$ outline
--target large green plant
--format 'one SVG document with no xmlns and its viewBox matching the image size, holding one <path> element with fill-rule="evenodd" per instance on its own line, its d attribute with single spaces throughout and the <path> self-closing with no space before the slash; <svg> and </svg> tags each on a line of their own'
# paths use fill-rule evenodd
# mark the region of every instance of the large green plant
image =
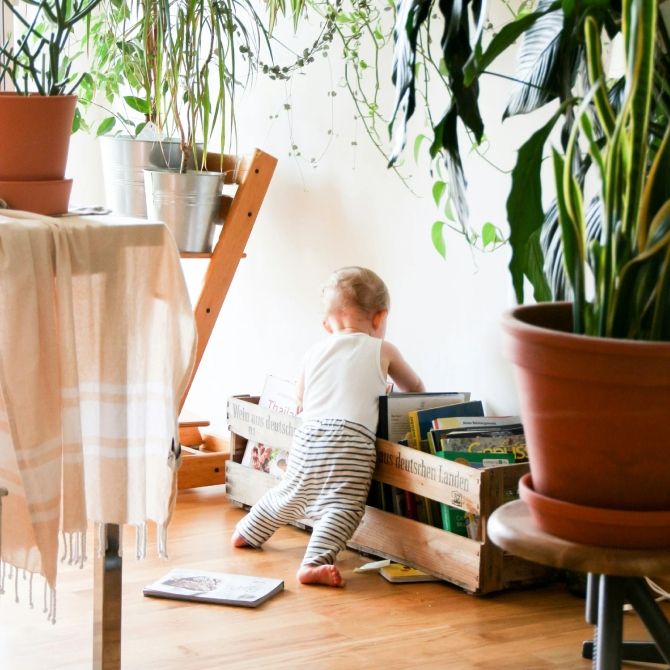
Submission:
<svg viewBox="0 0 670 670">
<path fill-rule="evenodd" d="M 560 201 L 543 208 L 541 170 L 550 138 L 560 130 L 562 142 L 557 155 L 570 154 L 565 166 L 581 189 L 594 167 L 595 149 L 601 146 L 608 136 L 602 131 L 603 118 L 593 119 L 592 151 L 584 151 L 573 132 L 578 108 L 581 121 L 597 107 L 601 114 L 606 99 L 614 116 L 622 109 L 622 94 L 631 90 L 630 76 L 638 65 L 641 54 L 630 52 L 630 37 L 625 40 L 631 68 L 627 74 L 611 82 L 601 75 L 593 104 L 581 109 L 586 91 L 582 74 L 590 67 L 591 73 L 603 47 L 612 42 L 627 24 L 626 13 L 637 15 L 640 3 L 618 2 L 603 0 L 539 0 L 532 10 L 524 11 L 500 29 L 485 47 L 481 25 L 487 7 L 480 0 L 442 1 L 435 8 L 430 0 L 399 0 L 394 67 L 397 102 L 394 125 L 400 149 L 404 142 L 407 123 L 414 110 L 416 52 L 422 32 L 428 30 L 428 16 L 439 16 L 445 24 L 440 46 L 448 73 L 449 105 L 433 127 L 434 137 L 431 152 L 441 151 L 452 177 L 449 186 L 460 204 L 459 215 L 467 218 L 465 183 L 456 127 L 461 123 L 477 142 L 482 133 L 477 96 L 480 79 L 489 74 L 492 63 L 521 39 L 514 90 L 504 116 L 530 113 L 552 103 L 557 111 L 521 145 L 513 174 L 507 207 L 512 253 L 510 269 L 518 301 L 523 301 L 525 278 L 530 280 L 537 300 L 573 298 L 571 285 L 566 279 L 566 261 L 572 250 L 564 248 L 559 229 Z M 653 28 L 646 27 L 645 37 L 653 37 L 652 53 L 645 128 L 648 151 L 635 153 L 638 160 L 628 167 L 631 178 L 636 169 L 636 184 L 650 167 L 668 124 L 669 99 L 667 82 L 670 69 L 668 35 L 664 21 L 653 21 Z M 597 194 L 584 202 L 580 230 L 584 248 L 607 243 L 607 224 L 616 227 L 621 223 L 606 220 L 613 213 L 606 208 L 602 216 L 600 199 Z M 645 16 L 659 13 L 657 2 L 645 4 Z M 588 274 L 575 287 L 578 292 L 585 290 Z M 574 279 L 574 270 L 567 264 L 569 278 Z M 596 277 L 596 292 L 603 288 Z M 622 126 L 628 130 L 629 116 Z M 625 199 L 636 202 L 635 194 Z M 584 317 L 589 327 L 593 319 Z M 587 52 L 587 34 L 591 45 Z M 472 24 L 478 28 L 471 34 Z"/>
<path fill-rule="evenodd" d="M 73 46 L 73 37 L 77 28 L 99 4 L 101 0 L 25 0 L 21 2 L 9 0 L 0 0 L 0 14 L 7 9 L 17 29 L 0 43 L 0 87 L 9 81 L 16 92 L 26 94 L 34 92 L 44 95 L 67 95 L 75 93 L 84 75 L 73 72 L 73 57 L 69 55 Z"/>
<path fill-rule="evenodd" d="M 559 218 L 562 235 L 564 261 L 574 297 L 573 312 L 575 330 L 592 335 L 649 340 L 670 340 L 670 183 L 667 176 L 670 163 L 670 128 L 667 124 L 667 116 L 653 106 L 658 10 L 656 0 L 625 0 L 622 4 L 622 36 L 627 63 L 625 97 L 621 108 L 617 113 L 607 95 L 600 39 L 602 27 L 593 15 L 585 19 L 585 40 L 591 91 L 581 106 L 565 152 L 553 150 Z M 589 242 L 586 232 L 585 195 L 587 182 L 574 173 L 580 138 L 585 141 L 591 165 L 597 176 L 601 217 L 601 235 Z M 660 140 L 651 127 L 660 122 L 664 123 Z M 590 297 L 586 287 L 588 275 L 593 277 L 594 288 Z"/>
</svg>

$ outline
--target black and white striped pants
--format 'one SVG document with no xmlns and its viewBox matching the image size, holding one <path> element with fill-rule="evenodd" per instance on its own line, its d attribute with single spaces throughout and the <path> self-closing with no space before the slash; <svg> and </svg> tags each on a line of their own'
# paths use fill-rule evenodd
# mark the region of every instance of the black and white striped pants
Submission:
<svg viewBox="0 0 670 670">
<path fill-rule="evenodd" d="M 338 419 L 308 420 L 296 431 L 288 461 L 287 470 L 280 484 L 266 492 L 238 524 L 237 531 L 250 546 L 259 547 L 281 526 L 303 518 L 308 518 L 315 522 L 302 565 L 333 564 L 337 555 L 346 545 L 358 526 L 363 515 L 376 457 L 374 434 L 362 425 Z"/>
</svg>

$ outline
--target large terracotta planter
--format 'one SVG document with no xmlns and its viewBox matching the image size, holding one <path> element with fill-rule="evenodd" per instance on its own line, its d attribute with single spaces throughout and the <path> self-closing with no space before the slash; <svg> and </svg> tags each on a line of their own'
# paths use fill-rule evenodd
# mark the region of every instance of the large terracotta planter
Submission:
<svg viewBox="0 0 670 670">
<path fill-rule="evenodd" d="M 64 178 L 72 126 L 77 100 L 77 96 L 61 96 L 19 95 L 11 93 L 0 93 L 0 180 L 10 181 L 25 180 L 59 180 Z"/>
<path fill-rule="evenodd" d="M 645 540 L 638 532 L 635 546 L 660 546 L 654 539 L 661 533 L 664 539 L 661 547 L 670 545 L 670 344 L 578 336 L 571 333 L 571 306 L 567 303 L 547 303 L 520 307 L 505 315 L 503 322 L 505 354 L 513 363 L 528 446 L 533 491 L 546 499 L 565 502 L 582 508 L 611 509 L 612 513 L 639 512 L 639 523 L 644 524 L 645 515 L 652 520 Z M 609 542 L 600 534 L 598 544 L 620 546 L 624 528 L 615 533 L 615 523 Z M 543 529 L 577 541 L 583 541 L 583 531 L 578 538 L 570 537 L 564 523 L 558 532 L 554 525 Z M 666 526 L 659 528 L 659 514 L 668 513 Z"/>
</svg>

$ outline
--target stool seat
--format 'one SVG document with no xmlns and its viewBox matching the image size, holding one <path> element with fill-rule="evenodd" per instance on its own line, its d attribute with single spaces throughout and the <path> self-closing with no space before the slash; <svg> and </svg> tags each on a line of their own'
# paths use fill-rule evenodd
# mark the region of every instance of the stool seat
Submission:
<svg viewBox="0 0 670 670">
<path fill-rule="evenodd" d="M 623 660 L 651 663 L 670 663 L 670 624 L 653 598 L 644 578 L 670 574 L 670 549 L 635 550 L 581 545 L 549 534 L 536 527 L 525 502 L 516 500 L 497 508 L 488 519 L 487 533 L 492 542 L 510 553 L 531 561 L 557 568 L 588 572 L 586 607 L 586 621 L 596 626 L 595 642 L 584 642 L 582 656 L 593 659 L 594 670 L 613 670 L 620 667 Z M 640 617 L 653 638 L 653 642 L 623 641 L 623 603 L 630 603 Z"/>
<path fill-rule="evenodd" d="M 520 500 L 515 500 L 500 507 L 494 511 L 489 519 L 487 528 L 490 539 L 497 545 L 510 553 L 531 561 L 556 568 L 610 575 L 634 577 L 652 577 L 670 574 L 670 545 L 665 549 L 621 549 L 577 544 L 549 534 L 536 527 L 532 519 L 530 511 L 526 503 Z"/>
</svg>

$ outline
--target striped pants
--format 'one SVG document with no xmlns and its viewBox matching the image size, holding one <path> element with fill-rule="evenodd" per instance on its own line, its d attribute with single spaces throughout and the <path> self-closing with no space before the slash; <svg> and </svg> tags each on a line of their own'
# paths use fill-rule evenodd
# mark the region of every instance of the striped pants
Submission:
<svg viewBox="0 0 670 670">
<path fill-rule="evenodd" d="M 307 421 L 296 431 L 288 461 L 287 470 L 280 484 L 266 492 L 238 524 L 237 531 L 250 546 L 259 547 L 281 526 L 303 518 L 312 520 L 314 525 L 302 565 L 313 565 L 333 564 L 338 553 L 342 550 L 357 528 L 363 515 L 376 457 L 374 434 L 361 425 L 343 420 L 320 419 Z"/>
</svg>

